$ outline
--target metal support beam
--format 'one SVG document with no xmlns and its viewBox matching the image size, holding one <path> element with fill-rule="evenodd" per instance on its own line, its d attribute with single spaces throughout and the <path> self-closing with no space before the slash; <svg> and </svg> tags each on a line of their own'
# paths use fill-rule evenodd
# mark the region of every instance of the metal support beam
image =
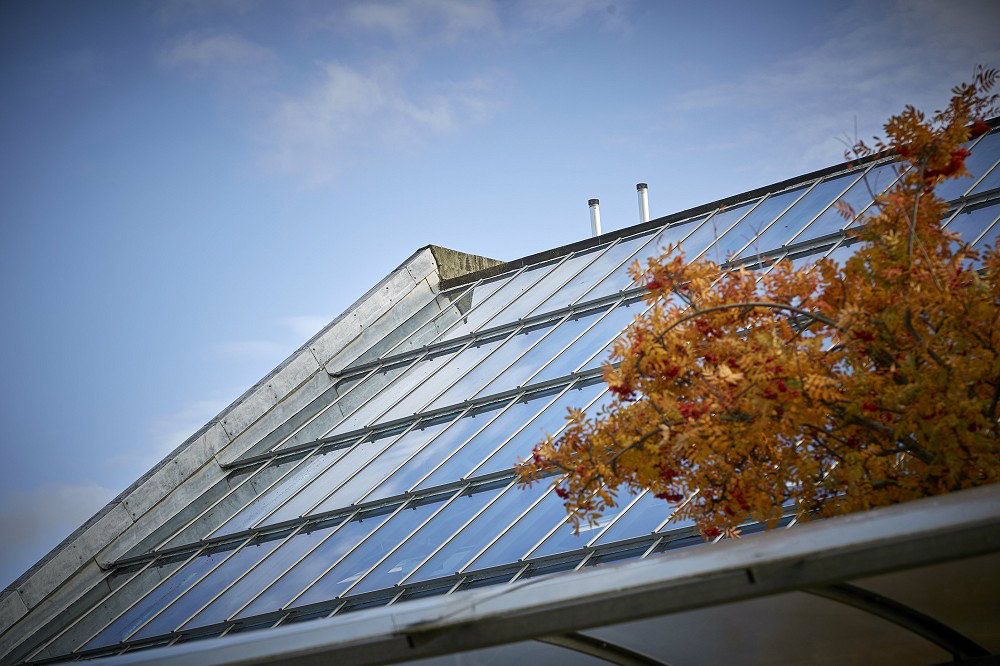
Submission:
<svg viewBox="0 0 1000 666">
<path fill-rule="evenodd" d="M 540 637 L 537 641 L 561 647 L 597 658 L 619 666 L 667 666 L 664 662 L 656 660 L 622 646 L 576 632 L 571 632 L 566 634 Z"/>
</svg>

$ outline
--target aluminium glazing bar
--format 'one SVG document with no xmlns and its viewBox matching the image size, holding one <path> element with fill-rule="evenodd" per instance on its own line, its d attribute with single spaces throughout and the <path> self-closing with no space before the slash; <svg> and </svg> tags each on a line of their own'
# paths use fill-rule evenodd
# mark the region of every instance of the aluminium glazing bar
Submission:
<svg viewBox="0 0 1000 666">
<path fill-rule="evenodd" d="M 750 206 L 746 212 L 720 233 L 716 230 L 716 234 L 713 240 L 700 252 L 692 258 L 688 259 L 688 263 L 692 263 L 700 258 L 708 252 L 716 243 L 716 242 L 734 228 L 763 203 L 772 197 L 774 193 L 767 193 L 758 199 Z"/>
<path fill-rule="evenodd" d="M 858 169 L 858 176 L 852 180 L 841 192 L 834 197 L 832 201 L 819 212 L 811 218 L 797 231 L 791 235 L 787 241 L 780 246 L 782 248 L 792 244 L 799 236 L 807 230 L 812 223 L 830 210 L 842 197 L 874 168 L 876 164 L 873 162 L 862 168 Z M 837 177 L 836 174 L 827 178 Z"/>
<path fill-rule="evenodd" d="M 75 648 L 72 652 L 77 653 L 86 645 L 128 612 L 140 602 L 169 581 L 178 572 L 182 570 L 204 552 L 208 549 L 208 546 L 194 549 L 189 557 L 185 560 L 165 578 L 152 587 L 145 593 L 138 597 L 110 620 L 103 625 Z"/>
<path fill-rule="evenodd" d="M 455 501 L 469 488 L 471 484 L 466 483 L 448 498 L 426 518 L 410 531 L 393 547 L 380 557 L 357 578 L 338 594 L 338 598 L 343 598 L 349 595 L 351 590 L 365 579 L 365 577 L 380 565 L 388 558 L 405 544 L 425 525 L 447 507 Z"/>
<path fill-rule="evenodd" d="M 281 607 L 282 610 L 289 610 L 295 602 L 298 599 L 309 590 L 321 579 L 338 565 L 342 561 L 349 556 L 365 543 L 387 523 L 391 520 L 414 501 L 413 498 L 400 503 L 385 519 L 363 538 L 359 542 L 348 549 L 300 591 Z"/>
<path fill-rule="evenodd" d="M 253 540 L 254 536 L 249 536 L 241 542 L 228 554 L 223 557 L 218 563 L 211 567 L 164 605 L 157 611 L 119 641 L 124 643 L 134 636 L 155 619 L 169 608 L 203 580 L 230 559 L 251 541 Z"/>
<path fill-rule="evenodd" d="M 732 255 L 734 261 L 745 250 L 748 248 L 769 229 L 774 225 L 790 210 L 801 201 L 821 183 L 826 179 L 821 177 L 815 180 L 809 185 L 803 191 L 795 200 L 784 209 L 772 220 L 754 233 L 753 237 L 745 244 L 734 252 Z M 775 194 L 780 194 L 795 188 L 790 188 Z M 836 199 L 831 200 L 831 205 Z M 765 253 L 769 248 L 764 248 Z M 841 193 L 837 198 L 843 194 Z M 723 263 L 730 263 L 728 261 Z"/>
<path fill-rule="evenodd" d="M 347 515 L 340 523 L 332 527 L 330 532 L 313 546 L 305 551 L 301 556 L 287 566 L 275 577 L 270 582 L 265 585 L 254 595 L 227 617 L 227 621 L 235 621 L 236 617 L 246 608 L 270 588 L 286 574 L 293 569 L 302 561 L 336 534 L 346 525 L 356 517 L 360 512 L 355 511 Z M 273 556 L 277 549 L 269 554 L 262 562 Z M 296 530 L 296 534 L 300 533 L 307 523 L 304 523 L 300 529 Z"/>
<path fill-rule="evenodd" d="M 275 552 L 281 548 L 300 533 L 305 527 L 307 523 L 303 523 L 290 531 L 272 551 L 267 554 L 241 574 L 234 578 L 231 582 L 205 602 L 179 624 L 174 631 L 179 632 L 183 630 L 186 625 L 204 610 L 259 567 Z M 254 535 L 255 538 L 260 535 Z"/>
</svg>

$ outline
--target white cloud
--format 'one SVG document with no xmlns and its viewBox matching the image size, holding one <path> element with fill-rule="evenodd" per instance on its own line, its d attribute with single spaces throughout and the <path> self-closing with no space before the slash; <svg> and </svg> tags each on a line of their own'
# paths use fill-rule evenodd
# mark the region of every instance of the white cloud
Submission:
<svg viewBox="0 0 1000 666">
<path fill-rule="evenodd" d="M 0 550 L 0 589 L 16 578 L 117 495 L 115 491 L 86 480 L 82 483 L 48 484 L 25 490 L 7 490 L 0 498 L 0 529 L 4 536 L 4 546 Z"/>
<path fill-rule="evenodd" d="M 418 38 L 422 42 L 434 43 L 442 41 L 452 43 L 474 35 L 499 33 L 500 24 L 494 4 L 487 0 L 404 0 L 361 2 L 349 7 L 345 13 L 346 22 L 353 28 L 385 33 L 397 40 Z"/>
<path fill-rule="evenodd" d="M 278 59 L 273 51 L 234 33 L 219 33 L 211 34 L 191 33 L 179 39 L 160 53 L 159 60 L 162 65 L 169 68 L 183 68 L 216 73 L 234 70 L 270 70 Z"/>
<path fill-rule="evenodd" d="M 272 119 L 271 141 L 266 160 L 269 165 L 283 172 L 302 176 L 309 186 L 331 181 L 349 161 L 385 148 L 396 150 L 421 144 L 425 137 L 453 132 L 488 117 L 492 110 L 491 85 L 483 79 L 441 84 L 431 91 L 424 85 L 419 92 L 411 92 L 392 68 L 363 70 L 332 62 L 322 66 L 320 74 L 312 86 L 298 96 L 286 96 L 278 105 Z"/>
<path fill-rule="evenodd" d="M 288 328 L 296 338 L 304 342 L 320 331 L 324 327 L 332 321 L 332 317 L 321 315 L 298 315 L 286 317 L 280 320 L 279 323 Z"/>
<path fill-rule="evenodd" d="M 559 30 L 566 29 L 583 20 L 597 22 L 603 29 L 627 32 L 630 28 L 623 5 L 628 3 L 611 0 L 523 0 L 519 4 L 517 12 L 525 30 L 532 32 Z"/>
</svg>

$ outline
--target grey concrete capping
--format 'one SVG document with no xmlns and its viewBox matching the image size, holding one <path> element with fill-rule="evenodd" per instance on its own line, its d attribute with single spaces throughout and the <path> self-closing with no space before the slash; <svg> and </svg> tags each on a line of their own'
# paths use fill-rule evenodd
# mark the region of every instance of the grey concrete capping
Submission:
<svg viewBox="0 0 1000 666">
<path fill-rule="evenodd" d="M 198 496 L 227 475 L 221 464 L 233 461 L 331 385 L 328 363 L 348 362 L 388 332 L 436 297 L 442 280 L 497 265 L 499 261 L 429 245 L 418 250 L 277 367 L 161 461 L 0 593 L 0 657 L 7 654 L 101 581 L 105 570 L 118 558 L 174 516 Z"/>
</svg>

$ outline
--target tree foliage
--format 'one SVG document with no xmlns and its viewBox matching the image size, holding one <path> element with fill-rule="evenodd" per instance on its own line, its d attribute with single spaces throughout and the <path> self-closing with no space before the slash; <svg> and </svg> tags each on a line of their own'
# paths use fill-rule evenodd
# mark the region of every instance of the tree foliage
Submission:
<svg viewBox="0 0 1000 666">
<path fill-rule="evenodd" d="M 989 129 L 982 120 L 995 112 L 997 95 L 989 95 L 998 73 L 979 68 L 973 83 L 957 86 L 947 108 L 928 116 L 910 106 L 885 124 L 885 140 L 853 145 L 849 158 L 895 154 L 901 177 L 852 228 L 860 247 L 842 266 L 828 259 L 797 270 L 785 260 L 768 272 L 728 269 L 706 260 L 687 262 L 677 247 L 667 247 L 663 255 L 632 267 L 633 276 L 648 289 L 649 309 L 616 341 L 603 373 L 614 400 L 591 420 L 573 411 L 563 433 L 536 446 L 532 459 L 519 465 L 520 480 L 528 484 L 552 477 L 574 524 L 592 520 L 615 504 L 615 490 L 624 485 L 681 505 L 673 519 L 693 518 L 705 537 L 738 533 L 737 526 L 749 520 L 773 524 L 793 502 L 801 516 L 850 512 L 1000 480 L 998 405 L 1000 398 L 1000 256 L 994 247 L 979 255 L 940 227 L 948 206 L 933 193 L 938 182 L 965 175 L 966 142 Z"/>
</svg>

